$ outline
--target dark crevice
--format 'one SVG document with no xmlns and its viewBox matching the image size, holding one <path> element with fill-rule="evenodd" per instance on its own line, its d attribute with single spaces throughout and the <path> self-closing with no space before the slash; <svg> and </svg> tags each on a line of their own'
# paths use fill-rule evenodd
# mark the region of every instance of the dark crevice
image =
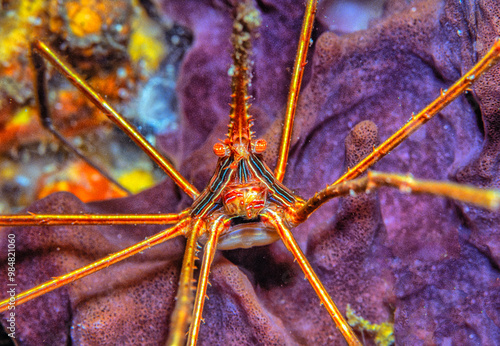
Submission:
<svg viewBox="0 0 500 346">
<path fill-rule="evenodd" d="M 13 346 L 15 345 L 13 341 L 8 335 L 7 331 L 6 331 L 4 326 L 2 323 L 0 330 L 0 346 Z"/>
<path fill-rule="evenodd" d="M 477 101 L 472 92 L 465 92 L 464 94 L 465 98 L 473 111 L 475 115 L 479 131 L 481 132 L 481 135 L 484 139 L 485 133 L 485 127 L 479 103 Z"/>
<path fill-rule="evenodd" d="M 261 221 L 260 215 L 259 217 L 252 219 L 248 219 L 245 217 L 236 217 L 231 219 L 231 227 L 247 223 L 260 223 Z"/>
<path fill-rule="evenodd" d="M 139 0 L 139 2 L 142 7 L 145 11 L 149 18 L 150 18 L 157 22 L 161 22 L 161 15 L 159 14 L 159 10 L 152 0 Z"/>
<path fill-rule="evenodd" d="M 249 249 L 241 249 L 226 251 L 224 253 L 225 257 L 238 266 L 245 272 L 252 273 L 248 277 L 254 286 L 258 286 L 268 291 L 274 287 L 282 287 L 291 284 L 296 273 L 289 263 L 279 263 L 275 261 L 269 246 L 262 246 Z"/>
<path fill-rule="evenodd" d="M 453 201 L 448 202 L 455 205 L 455 212 L 460 223 L 464 227 L 459 227 L 457 231 L 459 232 L 459 238 L 470 246 L 484 256 L 486 260 L 490 263 L 490 266 L 498 272 L 500 272 L 500 267 L 495 261 L 491 253 L 480 248 L 475 244 L 471 240 L 472 230 L 474 226 L 474 222 L 470 220 L 466 213 L 463 211 L 463 204 Z M 473 206 L 468 208 L 474 208 Z"/>
<path fill-rule="evenodd" d="M 257 5 L 259 9 L 262 13 L 271 13 L 276 11 L 276 7 L 269 4 L 262 0 L 257 0 Z"/>
</svg>

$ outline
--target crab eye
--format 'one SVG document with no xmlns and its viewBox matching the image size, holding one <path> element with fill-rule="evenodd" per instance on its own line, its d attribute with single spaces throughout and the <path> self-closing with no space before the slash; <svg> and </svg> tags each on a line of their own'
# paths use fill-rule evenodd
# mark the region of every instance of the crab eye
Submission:
<svg viewBox="0 0 500 346">
<path fill-rule="evenodd" d="M 229 148 L 225 145 L 221 143 L 215 143 L 213 147 L 213 150 L 216 156 L 222 157 L 226 156 L 228 149 Z"/>
<path fill-rule="evenodd" d="M 267 146 L 267 142 L 263 139 L 259 139 L 253 143 L 253 152 L 258 154 L 264 152 Z"/>
</svg>

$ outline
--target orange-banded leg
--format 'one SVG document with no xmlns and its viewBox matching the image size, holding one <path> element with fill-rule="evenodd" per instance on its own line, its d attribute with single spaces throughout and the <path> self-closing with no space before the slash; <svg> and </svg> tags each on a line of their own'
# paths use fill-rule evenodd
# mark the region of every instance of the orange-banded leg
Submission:
<svg viewBox="0 0 500 346">
<path fill-rule="evenodd" d="M 400 144 L 414 132 L 438 113 L 451 102 L 471 87 L 474 82 L 485 72 L 500 60 L 500 38 L 498 38 L 495 43 L 490 49 L 485 56 L 481 59 L 463 76 L 449 88 L 441 91 L 441 95 L 432 102 L 417 114 L 412 116 L 412 118 L 402 127 L 390 137 L 377 147 L 371 153 L 338 179 L 334 184 L 356 178 L 377 162 Z"/>
<path fill-rule="evenodd" d="M 369 171 L 366 177 L 359 178 L 343 182 L 339 184 L 333 184 L 318 192 L 303 205 L 294 212 L 291 212 L 290 222 L 294 224 L 299 224 L 303 222 L 318 208 L 324 203 L 332 198 L 366 192 L 369 192 L 374 189 L 385 186 L 397 188 L 403 192 L 410 193 L 420 193 L 441 196 L 495 211 L 500 209 L 500 190 L 494 189 L 481 189 L 473 186 L 469 186 L 455 183 L 425 180 L 416 180 L 410 175 L 404 175 Z"/>
<path fill-rule="evenodd" d="M 66 148 L 97 171 L 109 181 L 128 195 L 132 193 L 104 170 L 95 163 L 63 136 L 55 127 L 52 121 L 48 98 L 48 92 L 46 76 L 46 65 L 42 56 L 38 54 L 37 50 L 32 47 L 31 54 L 32 63 L 35 70 L 35 83 L 34 87 L 39 111 L 39 115 L 42 126 L 52 134 Z"/>
<path fill-rule="evenodd" d="M 268 209 L 260 215 L 263 221 L 275 228 L 286 247 L 294 256 L 308 280 L 338 328 L 349 345 L 362 345 L 347 322 L 344 318 L 328 293 L 312 268 L 309 262 L 298 245 L 290 230 L 285 224 L 285 222 L 279 212 L 269 209 Z"/>
<path fill-rule="evenodd" d="M 186 244 L 182 266 L 180 276 L 179 285 L 176 296 L 176 302 L 174 310 L 171 316 L 169 335 L 166 345 L 184 345 L 187 327 L 191 320 L 191 315 L 193 300 L 194 281 L 193 276 L 195 265 L 197 246 L 197 240 L 200 235 L 206 231 L 206 224 L 204 220 L 200 218 L 193 219 L 187 229 L 188 240 Z"/>
<path fill-rule="evenodd" d="M 16 295 L 16 305 L 18 305 L 38 297 L 65 285 L 123 260 L 154 245 L 160 244 L 172 238 L 185 234 L 185 230 L 190 220 L 185 218 L 174 226 L 140 242 L 125 249 L 110 255 L 104 258 L 62 276 L 54 278 L 54 279 L 41 284 L 31 289 Z M 6 299 L 0 302 L 0 313 L 8 309 L 10 299 Z"/>
<path fill-rule="evenodd" d="M 317 0 L 308 0 L 302 26 L 296 55 L 294 65 L 291 83 L 290 85 L 281 139 L 278 158 L 274 172 L 277 180 L 282 182 L 285 174 L 293 127 L 293 122 L 303 74 L 306 63 L 307 53 L 310 43 L 310 39 L 313 26 L 317 3 Z"/>
<path fill-rule="evenodd" d="M 128 214 L 38 214 L 32 213 L 26 214 L 4 215 L 0 215 L 0 226 L 24 226 L 47 225 L 53 226 L 56 225 L 126 225 L 145 224 L 149 225 L 156 224 L 166 225 L 178 222 L 187 216 L 189 210 L 188 209 L 178 214 L 142 214 L 138 215 Z"/>
<path fill-rule="evenodd" d="M 78 89 L 99 109 L 124 132 L 155 162 L 164 170 L 181 189 L 194 199 L 199 195 L 198 190 L 191 184 L 174 168 L 172 164 L 159 153 L 137 130 L 133 125 L 116 111 L 112 107 L 109 103 L 86 83 L 83 79 L 58 57 L 56 53 L 43 42 L 38 40 L 32 43 L 32 54 L 38 54 L 47 60 L 55 67 Z"/>
<path fill-rule="evenodd" d="M 214 219 L 214 220 L 208 231 L 208 240 L 204 247 L 204 251 L 201 270 L 198 281 L 194 308 L 189 331 L 187 345 L 193 346 L 196 345 L 200 326 L 202 319 L 202 315 L 204 303 L 206 297 L 206 293 L 211 265 L 213 261 L 218 242 L 219 235 L 225 230 L 227 230 L 229 226 L 230 218 L 225 215 L 220 215 Z"/>
</svg>

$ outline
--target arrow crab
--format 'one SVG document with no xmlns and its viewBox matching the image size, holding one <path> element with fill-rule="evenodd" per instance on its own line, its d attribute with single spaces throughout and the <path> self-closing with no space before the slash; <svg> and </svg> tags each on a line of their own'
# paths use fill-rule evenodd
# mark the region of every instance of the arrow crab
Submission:
<svg viewBox="0 0 500 346">
<path fill-rule="evenodd" d="M 401 91 L 418 89 L 420 85 L 408 76 L 422 72 L 419 68 L 407 68 L 414 59 L 440 68 L 441 80 L 429 83 L 436 89 L 450 75 L 455 75 L 453 59 L 431 62 L 426 49 L 416 49 L 411 44 L 431 38 L 434 28 L 420 27 L 408 42 L 396 38 L 385 46 L 375 44 L 361 34 L 352 36 L 367 54 L 342 55 L 353 47 L 336 36 L 326 34 L 318 41 L 309 84 L 297 106 L 298 85 L 292 86 L 289 109 L 298 108 L 299 133 L 294 135 L 294 145 L 287 174 L 295 173 L 295 187 L 304 197 L 308 191 L 322 190 L 308 201 L 281 184 L 287 163 L 288 135 L 282 136 L 275 175 L 261 159 L 265 145 L 251 134 L 247 112 L 247 41 L 235 34 L 242 50 L 234 52 L 232 115 L 227 139 L 213 147 L 219 161 L 207 189 L 200 192 L 159 156 L 153 155 L 195 203 L 175 214 L 156 214 L 174 207 L 175 192 L 147 191 L 139 198 L 85 206 L 71 196 L 47 198 L 29 210 L 34 214 L 1 216 L 5 225 L 33 225 L 16 231 L 5 229 L 4 234 L 15 234 L 19 261 L 17 272 L 19 285 L 27 288 L 56 275 L 54 287 L 71 280 L 61 275 L 128 246 L 147 237 L 132 258 L 50 293 L 45 286 L 32 295 L 45 294 L 22 305 L 23 294 L 16 294 L 19 335 L 27 343 L 43 339 L 64 342 L 70 335 L 75 343 L 118 342 L 165 342 L 182 345 L 187 325 L 191 325 L 188 342 L 279 344 L 332 344 L 341 339 L 287 251 L 291 251 L 349 344 L 356 344 L 358 336 L 377 338 L 368 331 L 352 330 L 342 316 L 348 305 L 373 324 L 394 321 L 397 340 L 403 343 L 457 341 L 462 337 L 498 340 L 495 282 L 498 278 L 497 228 L 499 216 L 429 196 L 398 197 L 391 193 L 374 193 L 379 185 L 393 185 L 406 192 L 440 193 L 469 203 L 487 204 L 499 196 L 495 190 L 471 190 L 447 184 L 415 184 L 410 176 L 380 175 L 357 178 L 367 165 L 356 166 L 366 156 L 381 159 L 397 139 L 377 146 L 377 130 L 371 122 L 352 123 L 358 114 L 382 112 L 386 114 L 408 108 L 412 97 L 405 98 Z M 474 113 L 474 99 L 463 100 L 458 120 L 432 106 L 417 114 L 403 128 L 437 114 L 437 124 L 386 158 L 392 166 L 431 178 L 454 176 L 456 180 L 494 187 L 498 184 L 494 174 L 488 175 L 498 163 L 494 154 L 495 136 L 495 101 L 486 95 L 479 108 L 485 109 L 483 122 L 465 117 Z M 499 46 L 496 42 L 486 62 L 481 62 L 454 86 L 442 91 L 437 102 L 443 105 L 469 87 L 498 55 Z M 377 26 L 375 35 L 388 34 L 399 22 L 414 23 L 435 15 L 435 8 L 422 1 L 423 12 L 409 11 Z M 346 196 L 341 202 L 318 210 L 296 233 L 313 223 L 315 230 L 300 238 L 299 247 L 287 229 L 301 223 L 323 202 L 337 194 Z M 203 258 L 194 312 L 191 319 L 193 265 L 198 235 L 204 245 Z M 346 133 L 352 128 L 346 140 L 344 161 L 328 159 L 329 148 L 340 144 L 324 136 L 328 131 Z M 400 54 L 378 67 L 400 73 L 376 79 L 362 69 L 385 57 L 385 49 Z M 275 241 L 278 234 L 286 245 L 275 244 L 259 249 L 225 251 L 223 255 L 214 255 L 218 238 L 226 249 L 261 245 Z M 393 98 L 391 107 L 384 109 L 374 88 L 361 95 L 366 83 L 374 82 Z M 182 234 L 188 238 L 181 272 L 180 239 L 153 248 L 145 249 L 169 236 Z M 178 223 L 160 235 L 151 236 L 152 228 L 135 227 L 135 223 Z M 345 183 L 321 190 L 315 177 L 328 176 L 328 183 L 341 170 L 348 172 L 336 181 Z M 334 75 L 348 75 L 354 70 L 358 73 L 348 85 L 324 85 Z M 341 124 L 331 124 L 339 110 L 332 97 L 352 107 Z M 205 323 L 197 336 L 211 261 L 211 285 L 204 311 Z M 41 42 L 36 42 L 33 49 L 50 60 L 54 53 Z M 400 126 L 387 116 L 377 125 L 389 132 Z M 481 153 L 474 152 L 462 140 L 485 141 Z M 314 1 L 308 2 L 305 31 L 311 30 Z M 439 156 L 419 158 L 421 148 L 439 150 Z M 471 312 L 462 318 L 453 307 L 471 305 Z M 325 166 L 305 167 L 311 155 Z M 460 131 L 468 125 L 484 126 L 483 131 Z M 423 211 L 419 199 L 431 201 L 431 210 Z M 107 231 L 86 224 L 111 223 Z M 266 138 L 270 145 L 275 137 L 273 125 Z M 194 153 L 191 159 L 191 167 L 203 162 Z M 303 54 L 295 70 L 301 70 L 306 58 Z M 306 34 L 301 40 L 303 50 L 310 42 Z M 107 221 L 89 216 L 108 213 Z M 383 207 L 384 203 L 399 213 L 391 214 Z M 326 215 L 334 208 L 338 209 L 334 219 Z M 27 326 L 36 319 L 43 328 Z M 110 217 L 118 210 L 128 217 Z M 240 232 L 231 240 L 228 229 Z M 108 106 L 98 99 L 100 107 L 109 112 Z M 448 131 L 455 131 L 458 139 L 449 137 Z M 66 217 L 46 215 L 55 214 L 78 214 Z M 57 228 L 49 223 L 72 224 Z M 339 314 L 329 297 L 341 308 Z M 97 265 L 107 267 L 110 259 Z M 400 149 L 405 152 L 400 156 L 393 155 Z M 422 108 L 429 102 L 417 101 Z M 138 215 L 145 209 L 150 216 Z M 449 171 L 442 172 L 443 161 Z M 40 330 L 50 333 L 41 337 Z M 371 194 L 360 194 L 369 188 Z"/>
</svg>

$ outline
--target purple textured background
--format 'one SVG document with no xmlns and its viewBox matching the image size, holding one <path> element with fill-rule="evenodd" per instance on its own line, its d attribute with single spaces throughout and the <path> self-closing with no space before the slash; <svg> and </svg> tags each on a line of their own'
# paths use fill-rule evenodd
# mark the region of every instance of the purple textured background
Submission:
<svg viewBox="0 0 500 346">
<path fill-rule="evenodd" d="M 311 263 L 342 312 L 349 303 L 358 314 L 375 323 L 394 321 L 397 344 L 417 345 L 438 344 L 494 345 L 500 343 L 500 248 L 499 215 L 435 197 L 406 195 L 388 189 L 370 195 L 338 199 L 327 204 L 294 231 Z M 495 1 L 394 1 L 387 1 L 382 18 L 372 22 L 368 30 L 340 36 L 326 32 L 316 41 L 307 76 L 308 81 L 299 102 L 294 139 L 285 184 L 305 198 L 336 178 L 376 141 L 372 123 L 366 122 L 355 128 L 360 121 L 371 120 L 378 128 L 378 137 L 383 140 L 405 123 L 412 113 L 421 109 L 472 66 L 500 34 L 500 5 Z M 71 337 L 74 344 L 113 342 L 161 344 L 166 338 L 184 242 L 179 239 L 151 249 L 109 269 L 18 307 L 18 336 L 23 344 L 63 344 Z M 199 345 L 277 344 L 337 344 L 341 339 L 331 320 L 281 242 L 266 247 L 218 253 L 213 266 Z M 210 148 L 226 131 L 229 96 L 230 8 L 224 1 L 162 1 L 162 10 L 194 32 L 194 45 L 184 60 L 177 90 L 183 116 L 180 133 L 159 141 L 185 175 L 200 189 L 207 183 L 216 161 Z M 500 70 L 497 66 L 477 83 L 471 98 L 461 97 L 375 166 L 378 171 L 412 173 L 419 178 L 450 180 L 499 188 L 500 102 Z M 27 288 L 145 238 L 159 227 L 38 227 L 16 231 L 19 287 Z M 269 141 L 268 164 L 273 167 L 280 125 L 278 117 L 286 99 L 287 88 L 302 10 L 300 1 L 260 2 L 264 21 L 256 42 L 252 113 L 256 119 L 256 132 Z M 52 212 L 174 212 L 189 205 L 189 201 L 168 181 L 135 197 L 85 206 L 69 194 L 57 194 L 38 202 L 30 210 Z M 374 343 L 366 333 L 367 344 Z M 6 248 L 4 235 L 0 247 Z"/>
</svg>

